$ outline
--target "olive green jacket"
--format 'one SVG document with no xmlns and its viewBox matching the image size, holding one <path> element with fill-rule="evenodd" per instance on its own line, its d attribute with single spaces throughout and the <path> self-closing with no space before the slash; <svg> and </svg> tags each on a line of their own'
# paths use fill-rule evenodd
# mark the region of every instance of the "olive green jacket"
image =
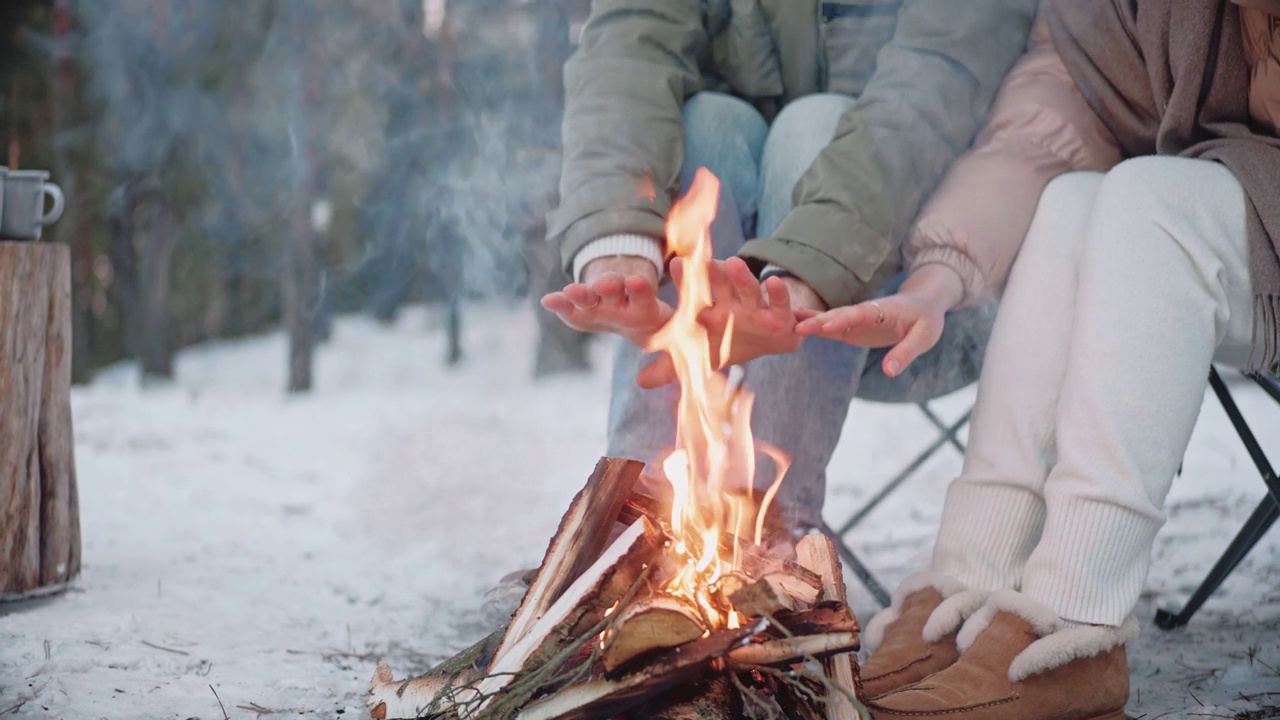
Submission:
<svg viewBox="0 0 1280 720">
<path fill-rule="evenodd" d="M 1038 0 L 596 0 L 578 49 L 565 68 L 566 98 L 561 206 L 551 217 L 549 237 L 560 245 L 566 268 L 586 243 L 613 234 L 639 234 L 661 239 L 668 210 L 679 191 L 684 139 L 681 110 L 687 98 L 701 90 L 725 91 L 753 103 L 769 121 L 790 100 L 823 91 L 855 96 L 857 103 L 841 118 L 836 135 L 794 188 L 794 208 L 772 237 L 750 240 L 740 254 L 756 265 L 777 264 L 805 279 L 832 307 L 856 302 L 882 286 L 900 267 L 899 247 L 919 209 L 952 161 L 968 146 L 983 121 L 1002 78 L 1024 50 Z"/>
</svg>

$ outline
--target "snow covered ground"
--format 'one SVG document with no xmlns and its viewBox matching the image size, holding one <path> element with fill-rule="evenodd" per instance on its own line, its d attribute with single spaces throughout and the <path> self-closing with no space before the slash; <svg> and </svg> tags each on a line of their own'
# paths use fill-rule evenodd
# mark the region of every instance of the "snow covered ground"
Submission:
<svg viewBox="0 0 1280 720">
<path fill-rule="evenodd" d="M 204 718 L 275 716 L 365 717 L 362 698 L 377 658 L 386 655 L 399 675 L 424 668 L 483 634 L 487 624 L 478 607 L 482 592 L 508 571 L 536 564 L 563 509 L 603 451 L 608 350 L 600 343 L 594 375 L 533 383 L 529 378 L 535 329 L 527 308 L 485 308 L 469 312 L 466 365 L 446 370 L 442 333 L 420 307 L 389 329 L 358 318 L 341 319 L 318 357 L 316 392 L 299 399 L 283 395 L 286 344 L 280 335 L 205 346 L 181 353 L 173 386 L 140 390 L 129 367 L 106 373 L 73 395 L 84 544 L 84 574 L 62 596 L 0 605 L 0 718 Z M 1140 607 L 1144 636 L 1131 650 L 1134 718 L 1280 717 L 1258 708 L 1280 705 L 1280 527 L 1272 531 L 1187 629 L 1165 634 L 1149 624 L 1155 607 L 1180 604 L 1264 493 L 1256 473 L 1218 406 L 1209 398 L 1170 502 L 1171 520 L 1159 538 L 1147 597 Z M 832 466 L 829 517 L 838 522 L 934 437 L 916 408 L 857 405 Z M 938 517 L 943 489 L 960 465 L 955 451 L 941 452 L 849 538 L 886 583 L 896 583 L 924 557 Z M 1242 384 L 1238 398 L 1274 458 L 1280 460 L 1280 408 Z M 958 417 L 973 397 L 967 390 L 937 404 L 945 418 Z M 864 623 L 875 606 L 863 593 L 854 601 Z"/>
</svg>

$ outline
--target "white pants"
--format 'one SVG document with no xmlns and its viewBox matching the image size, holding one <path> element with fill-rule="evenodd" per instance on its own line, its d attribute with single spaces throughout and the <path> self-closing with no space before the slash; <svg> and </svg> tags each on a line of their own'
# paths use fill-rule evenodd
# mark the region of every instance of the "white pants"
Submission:
<svg viewBox="0 0 1280 720">
<path fill-rule="evenodd" d="M 949 489 L 933 560 L 934 568 L 978 589 L 1016 588 L 1073 622 L 1119 625 L 1135 606 L 1144 585 L 1155 535 L 1165 520 L 1163 504 L 1199 413 L 1212 360 L 1242 365 L 1250 344 L 1252 305 L 1245 194 L 1234 176 L 1221 165 L 1206 161 L 1154 157 L 1126 161 L 1108 173 L 1076 173 L 1059 178 L 1047 187 L 1007 285 L 986 357 L 963 472 Z"/>
</svg>

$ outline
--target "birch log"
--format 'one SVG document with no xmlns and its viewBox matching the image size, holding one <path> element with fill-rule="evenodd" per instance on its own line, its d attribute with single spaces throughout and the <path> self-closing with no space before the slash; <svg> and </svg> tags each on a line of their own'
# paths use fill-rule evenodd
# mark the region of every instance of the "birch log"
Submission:
<svg viewBox="0 0 1280 720">
<path fill-rule="evenodd" d="M 80 534 L 70 405 L 71 333 L 70 263 L 68 247 L 60 244 L 28 242 L 0 242 L 0 599 L 15 599 L 57 590 L 78 574 L 80 567 Z"/>
<path fill-rule="evenodd" d="M 825 535 L 814 533 L 801 538 L 796 547 L 799 563 L 820 575 L 823 582 L 823 596 L 825 600 L 837 602 L 847 608 L 847 594 L 840 561 L 831 539 Z M 860 678 L 855 657 L 851 654 L 831 656 L 824 661 L 824 669 L 830 681 L 852 694 L 860 704 L 863 697 Z M 830 693 L 826 706 L 827 720 L 863 720 L 863 715 L 852 699 L 840 693 Z M 857 632 L 851 637 L 856 651 Z"/>
</svg>

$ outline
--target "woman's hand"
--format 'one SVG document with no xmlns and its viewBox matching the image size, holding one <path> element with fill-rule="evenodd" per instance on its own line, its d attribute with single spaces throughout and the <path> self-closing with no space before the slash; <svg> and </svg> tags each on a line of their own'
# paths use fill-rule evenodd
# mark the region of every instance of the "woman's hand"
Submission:
<svg viewBox="0 0 1280 720">
<path fill-rule="evenodd" d="M 915 359 L 935 346 L 944 327 L 946 313 L 962 301 L 964 290 L 960 275 L 943 265 L 931 264 L 914 270 L 895 295 L 828 311 L 820 314 L 803 313 L 806 317 L 796 327 L 797 334 L 819 336 L 853 345 L 873 348 L 894 346 L 885 356 L 882 367 L 884 373 L 891 377 L 897 376 Z"/>
<path fill-rule="evenodd" d="M 714 365 L 719 368 L 740 364 L 765 355 L 795 352 L 805 339 L 795 333 L 797 310 L 819 311 L 825 307 L 816 294 L 798 278 L 770 278 L 762 283 L 754 275 L 742 259 L 734 257 L 724 261 L 714 260 L 707 270 L 714 304 L 700 312 L 699 321 L 707 331 Z M 639 372 L 637 383 L 646 388 L 658 387 L 676 381 L 676 374 L 669 355 L 664 354 Z M 671 275 L 678 286 L 682 283 L 684 269 L 683 261 L 678 258 L 671 262 Z M 727 334 L 730 338 L 727 347 L 724 342 Z"/>
<path fill-rule="evenodd" d="M 639 346 L 644 346 L 650 338 L 673 314 L 673 307 L 657 298 L 658 277 L 656 268 L 648 259 L 630 256 L 598 258 L 583 269 L 583 282 L 570 284 L 561 291 L 548 294 L 541 299 L 542 306 L 557 314 L 566 325 L 583 332 L 607 332 L 620 335 Z"/>
</svg>

